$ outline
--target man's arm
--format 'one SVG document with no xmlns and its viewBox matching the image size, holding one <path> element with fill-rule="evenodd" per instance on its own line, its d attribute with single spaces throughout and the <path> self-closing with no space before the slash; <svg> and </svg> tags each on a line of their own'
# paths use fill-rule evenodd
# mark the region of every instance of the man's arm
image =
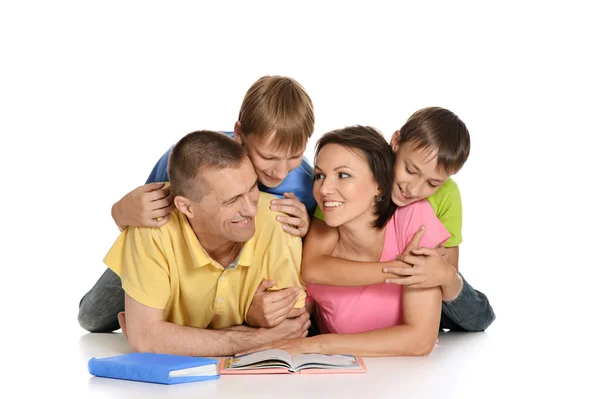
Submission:
<svg viewBox="0 0 600 399">
<path fill-rule="evenodd" d="M 133 350 L 139 352 L 147 352 L 164 353 L 193 356 L 227 356 L 280 339 L 291 338 L 299 338 L 305 335 L 310 324 L 307 312 L 295 319 L 288 319 L 275 328 L 269 329 L 256 329 L 244 326 L 237 326 L 222 330 L 212 330 L 181 326 L 164 321 L 164 310 L 151 308 L 136 301 L 126 294 L 125 299 L 125 317 L 127 328 L 127 339 Z"/>
</svg>

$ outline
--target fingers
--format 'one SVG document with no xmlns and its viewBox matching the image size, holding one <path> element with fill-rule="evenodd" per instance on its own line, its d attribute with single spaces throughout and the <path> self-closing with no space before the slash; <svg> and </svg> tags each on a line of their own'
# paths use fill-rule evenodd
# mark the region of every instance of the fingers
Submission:
<svg viewBox="0 0 600 399">
<path fill-rule="evenodd" d="M 170 213 L 164 216 L 165 217 L 152 218 L 148 224 L 148 227 L 153 228 L 159 228 L 165 225 L 168 221 L 170 217 Z"/>
<path fill-rule="evenodd" d="M 289 312 L 286 317 L 289 318 L 293 318 L 298 317 L 307 311 L 305 307 L 300 307 L 302 308 L 292 308 Z"/>
<path fill-rule="evenodd" d="M 389 279 L 389 278 L 385 280 L 385 283 L 392 284 L 396 284 L 406 286 L 411 286 L 415 284 L 421 283 L 423 281 L 422 277 L 418 276 L 410 276 L 406 277 L 402 277 L 394 279 Z"/>
<path fill-rule="evenodd" d="M 298 217 L 302 217 L 303 215 L 307 213 L 305 205 L 292 193 L 285 193 L 284 196 L 286 196 L 286 199 L 275 199 L 271 201 L 271 210 L 277 211 Z M 287 195 L 285 194 L 291 194 L 291 196 Z"/>
<path fill-rule="evenodd" d="M 270 326 L 276 326 L 283 322 L 284 320 L 288 319 L 292 319 L 300 316 L 306 312 L 305 307 L 299 308 L 293 308 L 294 302 L 288 307 L 282 308 L 271 314 L 268 321 Z"/>
<path fill-rule="evenodd" d="M 413 265 L 405 262 L 401 260 L 403 256 L 404 255 L 398 255 L 394 261 L 389 261 L 390 264 L 393 264 L 393 267 L 405 267 L 403 268 L 409 267 L 413 267 Z"/>
<path fill-rule="evenodd" d="M 420 240 L 423 236 L 425 231 L 425 226 L 421 226 L 419 230 L 415 233 L 411 241 L 404 251 L 404 254 L 410 254 L 413 249 L 417 249 L 419 246 Z"/>
<path fill-rule="evenodd" d="M 164 182 L 156 182 L 154 183 L 149 183 L 141 186 L 137 188 L 138 191 L 143 192 L 151 192 L 160 189 L 164 187 L 166 183 Z"/>
<path fill-rule="evenodd" d="M 302 238 L 306 235 L 307 229 L 301 229 L 285 224 L 282 227 L 284 231 L 293 236 L 300 237 Z"/>
<path fill-rule="evenodd" d="M 306 223 L 300 218 L 280 215 L 276 217 L 277 221 L 283 224 L 288 224 L 294 226 L 301 227 Z"/>
<path fill-rule="evenodd" d="M 301 335 L 302 338 L 306 337 L 308 335 L 308 331 L 310 327 L 311 323 L 310 319 L 309 317 L 305 323 L 304 323 L 302 327 L 302 331 L 303 331 Z"/>
<path fill-rule="evenodd" d="M 438 251 L 435 249 L 428 248 L 422 247 L 424 248 L 417 248 L 412 250 L 411 253 L 417 255 L 431 256 L 435 256 L 438 255 Z M 402 258 L 403 260 L 409 257 L 407 256 L 408 257 L 403 256 Z M 409 259 L 404 261 L 406 261 L 410 263 Z"/>
<path fill-rule="evenodd" d="M 262 280 L 262 281 L 259 285 L 255 293 L 255 296 L 257 293 L 264 292 L 269 288 L 273 287 L 275 285 L 275 281 L 271 280 Z"/>
<path fill-rule="evenodd" d="M 401 261 L 410 264 L 414 266 L 422 265 L 424 261 L 424 258 L 420 256 L 406 255 L 402 255 L 401 257 Z"/>
<path fill-rule="evenodd" d="M 144 197 L 146 201 L 153 203 L 155 205 L 155 209 L 163 207 L 169 204 L 172 200 L 172 193 L 170 189 L 156 189 L 158 190 L 143 193 L 141 197 Z"/>
<path fill-rule="evenodd" d="M 414 267 L 406 268 L 387 267 L 383 269 L 384 274 L 385 273 L 389 273 L 394 274 L 400 276 L 410 276 L 418 274 L 420 274 L 420 269 L 418 268 L 412 268 Z"/>
<path fill-rule="evenodd" d="M 170 214 L 174 207 L 174 203 L 171 203 L 167 206 L 154 210 L 149 213 L 149 217 L 155 219 L 167 216 L 169 214 Z"/>
<path fill-rule="evenodd" d="M 276 304 L 280 307 L 286 306 L 289 303 L 295 303 L 297 298 L 299 289 L 296 287 L 290 287 L 276 291 L 269 291 L 269 302 Z"/>
</svg>

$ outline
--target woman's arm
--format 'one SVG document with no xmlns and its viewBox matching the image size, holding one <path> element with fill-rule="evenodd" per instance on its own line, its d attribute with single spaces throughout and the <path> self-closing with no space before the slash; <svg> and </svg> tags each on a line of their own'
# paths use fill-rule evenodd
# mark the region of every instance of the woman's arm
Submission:
<svg viewBox="0 0 600 399">
<path fill-rule="evenodd" d="M 248 351 L 277 348 L 287 351 L 292 355 L 299 353 L 311 353 L 342 354 L 351 353 L 357 356 L 426 356 L 431 352 L 437 340 L 441 310 L 441 291 L 439 287 L 427 289 L 417 289 L 403 288 L 404 325 L 359 333 L 345 334 L 323 334 L 308 338 L 284 340 L 254 348 Z"/>
<path fill-rule="evenodd" d="M 384 267 L 407 267 L 411 266 L 399 260 L 387 262 L 372 262 L 354 261 L 331 256 L 339 237 L 338 229 L 327 226 L 325 222 L 317 218 L 313 218 L 303 245 L 303 253 L 301 267 L 301 274 L 305 283 L 312 284 L 336 286 L 360 286 L 383 283 L 386 278 L 396 278 L 394 274 L 381 272 Z M 417 247 L 420 237 L 418 232 L 411 243 L 411 249 Z"/>
<path fill-rule="evenodd" d="M 321 353 L 334 354 L 352 353 L 358 356 L 424 356 L 429 355 L 435 345 L 438 336 L 441 308 L 441 290 L 437 287 L 428 289 L 419 289 L 403 288 L 404 325 L 354 334 L 326 334 L 310 338 L 315 339 Z"/>
</svg>

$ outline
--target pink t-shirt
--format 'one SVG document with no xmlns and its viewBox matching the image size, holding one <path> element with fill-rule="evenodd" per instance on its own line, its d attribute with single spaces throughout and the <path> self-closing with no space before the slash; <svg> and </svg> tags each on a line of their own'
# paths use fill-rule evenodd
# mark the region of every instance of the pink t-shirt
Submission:
<svg viewBox="0 0 600 399">
<path fill-rule="evenodd" d="M 395 326 L 403 324 L 402 291 L 402 285 L 381 283 L 374 285 L 355 287 L 340 287 L 306 284 L 307 294 L 317 302 L 320 316 L 319 325 L 321 333 L 355 333 Z M 432 248 L 447 240 L 451 236 L 436 216 L 429 202 L 425 201 L 420 201 L 405 207 L 399 207 L 386 226 L 385 240 L 380 262 L 393 260 L 398 254 L 402 254 L 422 224 L 427 228 L 420 242 L 420 246 Z"/>
</svg>

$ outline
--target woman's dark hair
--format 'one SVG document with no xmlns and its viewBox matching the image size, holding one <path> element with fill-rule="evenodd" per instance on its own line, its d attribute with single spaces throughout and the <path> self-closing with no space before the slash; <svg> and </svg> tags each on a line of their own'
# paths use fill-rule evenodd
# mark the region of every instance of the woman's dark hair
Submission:
<svg viewBox="0 0 600 399">
<path fill-rule="evenodd" d="M 375 211 L 376 219 L 373 223 L 373 226 L 379 229 L 383 228 L 390 219 L 396 209 L 396 206 L 391 199 L 393 183 L 394 165 L 394 154 L 391 147 L 385 139 L 381 132 L 372 127 L 366 126 L 356 125 L 331 131 L 325 134 L 317 141 L 315 149 L 315 162 L 321 149 L 328 144 L 336 144 L 344 146 L 358 154 L 367 162 L 375 180 L 380 188 L 380 194 L 375 201 Z"/>
</svg>

